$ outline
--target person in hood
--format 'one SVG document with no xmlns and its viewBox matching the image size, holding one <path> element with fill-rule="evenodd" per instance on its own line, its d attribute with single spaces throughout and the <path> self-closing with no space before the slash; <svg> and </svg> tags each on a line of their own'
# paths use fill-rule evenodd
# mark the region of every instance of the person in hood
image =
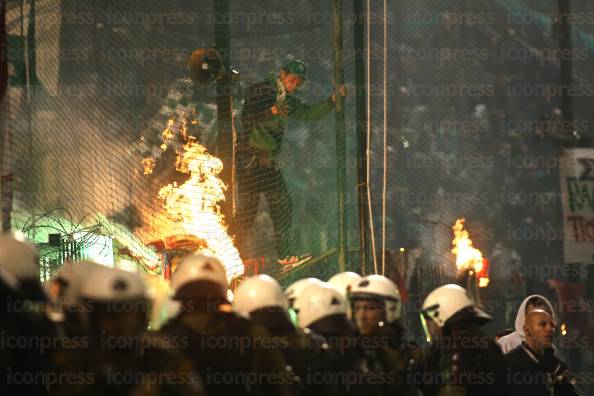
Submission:
<svg viewBox="0 0 594 396">
<path fill-rule="evenodd" d="M 530 295 L 524 299 L 519 308 L 518 311 L 515 322 L 515 331 L 498 339 L 497 342 L 501 348 L 502 352 L 505 354 L 520 345 L 525 338 L 524 327 L 526 315 L 530 312 L 536 309 L 541 309 L 547 312 L 552 316 L 553 320 L 555 319 L 552 304 L 544 297 L 540 295 Z"/>
<path fill-rule="evenodd" d="M 507 381 L 507 396 L 582 396 L 582 391 L 575 378 L 569 371 L 567 366 L 556 356 L 552 347 L 556 324 L 550 314 L 542 309 L 535 309 L 527 313 L 523 327 L 524 338 L 521 344 L 505 355 L 506 362 L 508 366 Z"/>
</svg>

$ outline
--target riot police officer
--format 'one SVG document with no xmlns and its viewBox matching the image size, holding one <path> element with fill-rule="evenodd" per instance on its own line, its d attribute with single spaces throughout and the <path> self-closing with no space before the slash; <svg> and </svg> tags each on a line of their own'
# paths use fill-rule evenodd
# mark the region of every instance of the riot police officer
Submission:
<svg viewBox="0 0 594 396">
<path fill-rule="evenodd" d="M 249 278 L 241 284 L 237 290 L 234 301 L 234 307 L 236 311 L 250 316 L 253 321 L 263 326 L 274 336 L 281 337 L 285 343 L 280 349 L 285 359 L 295 374 L 295 381 L 301 394 L 332 395 L 335 391 L 335 384 L 312 383 L 307 381 L 307 374 L 311 371 L 322 371 L 330 369 L 332 360 L 330 354 L 325 347 L 323 338 L 306 329 L 298 329 L 291 320 L 288 311 L 288 303 L 278 282 L 266 274 Z"/>
<path fill-rule="evenodd" d="M 304 290 L 313 284 L 324 284 L 320 279 L 309 277 L 311 278 L 306 278 L 300 279 L 288 286 L 284 292 L 285 297 L 286 297 L 289 304 L 289 308 L 292 309 L 296 300 L 301 294 Z"/>
<path fill-rule="evenodd" d="M 0 349 L 0 374 L 3 379 L 0 383 L 0 394 L 41 394 L 45 391 L 42 381 L 29 381 L 25 379 L 35 375 L 43 376 L 47 370 L 53 350 L 52 346 L 56 338 L 55 328 L 45 313 L 47 299 L 41 285 L 37 248 L 20 233 L 12 234 L 8 233 L 0 236 L 0 331 L 2 342 Z"/>
<path fill-rule="evenodd" d="M 188 342 L 182 349 L 193 362 L 204 379 L 207 392 L 214 395 L 221 394 L 246 395 L 263 394 L 290 395 L 294 394 L 293 374 L 287 370 L 286 364 L 278 348 L 282 341 L 274 337 L 263 327 L 232 311 L 228 299 L 228 285 L 224 267 L 216 258 L 199 255 L 188 255 L 181 260 L 172 277 L 171 285 L 174 292 L 174 298 L 181 303 L 180 312 L 159 330 L 162 336 L 184 339 Z"/>
<path fill-rule="evenodd" d="M 392 376 L 380 371 L 374 356 L 361 346 L 354 327 L 347 315 L 348 311 L 348 303 L 341 293 L 333 287 L 326 283 L 314 283 L 304 290 L 295 302 L 294 307 L 297 313 L 300 326 L 323 336 L 334 358 L 333 369 L 326 372 L 310 372 L 310 381 L 335 382 L 339 387 L 340 394 L 363 395 L 380 395 L 381 391 L 378 385 L 392 381 Z"/>
<path fill-rule="evenodd" d="M 152 335 L 145 334 L 151 307 L 148 289 L 139 274 L 96 264 L 80 282 L 77 298 L 79 309 L 81 327 L 86 336 L 79 338 L 72 337 L 73 341 L 56 354 L 54 361 L 59 378 L 64 378 L 63 374 L 74 375 L 76 380 L 60 381 L 49 392 L 58 395 L 75 395 L 79 394 L 106 395 L 154 394 L 159 395 L 197 395 L 204 394 L 201 380 L 189 359 L 175 350 L 177 340 L 168 340 Z"/>
<path fill-rule="evenodd" d="M 505 390 L 505 363 L 502 353 L 491 337 L 486 336 L 481 330 L 481 326 L 491 320 L 490 316 L 477 306 L 465 289 L 457 285 L 449 284 L 437 288 L 428 295 L 422 305 L 421 318 L 430 347 L 416 354 L 415 371 L 411 373 L 411 379 L 425 394 L 480 396 L 502 395 Z"/>
<path fill-rule="evenodd" d="M 411 343 L 405 340 L 404 328 L 401 324 L 401 305 L 400 296 L 396 285 L 390 279 L 378 274 L 364 277 L 352 287 L 348 295 L 351 303 L 354 319 L 359 333 L 367 349 L 372 350 L 377 358 L 382 370 L 392 373 L 395 377 L 393 383 L 383 386 L 384 394 L 416 394 L 415 386 L 407 383 L 407 374 Z"/>
<path fill-rule="evenodd" d="M 80 286 L 83 280 L 87 279 L 90 273 L 101 265 L 92 261 L 85 260 L 77 262 L 70 261 L 63 264 L 52 278 L 48 282 L 47 286 L 49 297 L 51 304 L 51 318 L 56 324 L 58 331 L 63 335 L 72 337 L 86 335 L 81 321 L 82 317 L 79 311 L 79 298 Z"/>
<path fill-rule="evenodd" d="M 362 277 L 358 274 L 350 271 L 346 271 L 334 275 L 328 279 L 328 284 L 334 287 L 346 298 L 348 298 L 348 294 L 355 285 L 360 281 Z M 349 319 L 353 319 L 351 306 L 349 303 L 349 308 L 348 315 Z"/>
</svg>

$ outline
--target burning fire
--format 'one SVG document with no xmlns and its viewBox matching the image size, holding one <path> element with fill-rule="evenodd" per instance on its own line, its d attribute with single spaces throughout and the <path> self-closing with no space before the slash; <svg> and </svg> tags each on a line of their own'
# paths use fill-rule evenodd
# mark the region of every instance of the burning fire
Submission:
<svg viewBox="0 0 594 396">
<path fill-rule="evenodd" d="M 456 265 L 459 271 L 471 270 L 475 272 L 479 281 L 479 287 L 485 287 L 489 284 L 488 271 L 488 264 L 487 260 L 483 258 L 482 252 L 474 247 L 467 231 L 463 229 L 464 225 L 465 219 L 461 218 L 462 219 L 457 219 L 455 224 L 452 228 L 455 237 L 452 242 L 454 246 L 452 252 L 456 257 Z"/>
<path fill-rule="evenodd" d="M 183 121 L 179 133 L 185 142 L 182 149 L 177 150 L 176 171 L 190 175 L 189 179 L 179 186 L 175 183 L 167 185 L 161 188 L 157 196 L 164 201 L 164 207 L 169 218 L 181 227 L 185 234 L 194 236 L 206 242 L 205 246 L 197 248 L 196 253 L 217 257 L 226 268 L 227 277 L 229 281 L 243 274 L 244 267 L 238 251 L 234 245 L 232 239 L 228 234 L 224 219 L 219 203 L 225 200 L 226 186 L 218 176 L 224 167 L 221 160 L 208 153 L 206 148 L 198 143 L 193 136 L 188 136 L 187 129 L 188 122 Z M 173 120 L 170 121 L 162 134 L 163 140 L 160 150 L 165 151 L 173 138 Z M 154 168 L 154 160 L 150 156 L 142 161 L 146 174 L 150 174 Z"/>
</svg>

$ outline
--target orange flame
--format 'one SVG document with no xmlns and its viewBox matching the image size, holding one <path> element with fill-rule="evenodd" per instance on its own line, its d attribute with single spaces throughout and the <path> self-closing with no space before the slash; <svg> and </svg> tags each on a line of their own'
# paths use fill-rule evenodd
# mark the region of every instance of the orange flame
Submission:
<svg viewBox="0 0 594 396">
<path fill-rule="evenodd" d="M 154 159 L 155 158 L 147 157 L 142 160 L 143 169 L 144 171 L 144 175 L 148 175 L 152 173 L 154 169 L 156 162 Z"/>
<path fill-rule="evenodd" d="M 180 172 L 189 174 L 190 178 L 180 186 L 175 183 L 163 187 L 159 192 L 159 197 L 164 200 L 164 206 L 170 218 L 181 225 L 184 231 L 206 241 L 208 246 L 204 248 L 199 248 L 198 253 L 209 255 L 219 258 L 226 268 L 228 281 L 243 274 L 243 264 L 230 236 L 228 235 L 223 216 L 221 212 L 219 202 L 224 201 L 225 197 L 226 186 L 218 176 L 223 168 L 222 161 L 206 152 L 206 148 L 191 138 L 184 146 L 183 154 L 178 155 L 176 169 Z"/>
<path fill-rule="evenodd" d="M 462 219 L 457 219 L 455 225 L 452 227 L 455 237 L 452 242 L 454 246 L 452 252 L 456 257 L 456 265 L 459 270 L 464 270 L 471 269 L 478 273 L 483 269 L 483 256 L 481 251 L 473 247 L 473 243 L 469 236 L 469 233 L 465 230 L 463 230 L 465 219 L 461 218 Z"/>
<path fill-rule="evenodd" d="M 196 124 L 195 116 L 190 122 L 185 117 L 170 119 L 162 133 L 163 140 L 160 149 L 164 152 L 173 141 L 177 133 L 185 143 L 182 148 L 177 148 L 175 166 L 177 171 L 190 175 L 189 179 L 179 186 L 175 183 L 167 185 L 161 188 L 158 195 L 164 202 L 164 206 L 168 217 L 181 227 L 185 234 L 192 235 L 206 242 L 206 247 L 197 248 L 196 253 L 217 257 L 222 262 L 226 269 L 227 279 L 230 280 L 243 274 L 244 267 L 238 251 L 228 233 L 219 203 L 225 200 L 226 186 L 218 176 L 224 167 L 221 160 L 209 154 L 206 148 L 198 143 L 195 137 L 189 135 L 188 126 Z M 153 156 L 142 159 L 145 175 L 152 173 L 158 156 Z"/>
</svg>

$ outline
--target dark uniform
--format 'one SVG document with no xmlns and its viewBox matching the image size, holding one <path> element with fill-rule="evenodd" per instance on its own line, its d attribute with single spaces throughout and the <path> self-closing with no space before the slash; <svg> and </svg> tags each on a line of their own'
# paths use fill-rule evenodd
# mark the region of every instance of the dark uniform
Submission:
<svg viewBox="0 0 594 396">
<path fill-rule="evenodd" d="M 361 337 L 361 344 L 377 361 L 378 370 L 389 375 L 391 380 L 381 386 L 383 395 L 397 394 L 405 396 L 418 394 L 415 386 L 409 382 L 408 374 L 411 355 L 411 349 L 414 345 L 405 338 L 405 331 L 398 321 L 379 327 L 371 336 Z"/>
<path fill-rule="evenodd" d="M 175 350 L 176 345 L 152 334 L 135 337 L 93 337 L 80 339 L 76 348 L 65 348 L 57 352 L 53 357 L 55 378 L 60 379 L 48 390 L 51 395 L 108 395 L 112 396 L 139 395 L 205 395 L 202 383 L 190 360 Z"/>
<path fill-rule="evenodd" d="M 311 105 L 303 102 L 296 97 L 285 92 L 284 86 L 277 75 L 272 73 L 262 82 L 251 85 L 245 93 L 245 101 L 241 116 L 240 150 L 238 157 L 238 190 L 239 208 L 237 225 L 242 232 L 238 233 L 240 248 L 243 243 L 242 236 L 250 230 L 257 214 L 260 193 L 264 193 L 269 206 L 275 234 L 275 246 L 279 255 L 283 257 L 290 255 L 292 204 L 283 177 L 275 159 L 280 150 L 288 118 L 309 121 L 319 120 L 335 107 L 331 97 L 321 102 Z M 279 110 L 278 114 L 272 114 L 271 106 L 276 106 Z"/>
<path fill-rule="evenodd" d="M 311 372 L 323 372 L 331 369 L 333 361 L 331 353 L 327 350 L 328 346 L 324 341 L 323 337 L 313 333 L 307 329 L 303 330 L 295 327 L 289 318 L 287 312 L 280 308 L 266 308 L 251 313 L 252 320 L 263 326 L 274 336 L 282 337 L 286 342 L 280 350 L 295 376 L 295 382 L 297 390 L 301 395 L 333 395 L 337 393 L 337 388 L 335 384 L 314 383 L 309 379 Z"/>
<path fill-rule="evenodd" d="M 145 285 L 140 275 L 104 266 L 95 266 L 73 291 L 80 320 L 76 330 L 84 335 L 70 337 L 70 342 L 64 344 L 53 360 L 57 383 L 49 390 L 56 395 L 179 395 L 204 394 L 200 379 L 188 358 L 176 351 L 178 340 L 164 339 L 145 333 L 151 308 Z"/>
<path fill-rule="evenodd" d="M 507 381 L 509 389 L 507 395 L 512 396 L 577 396 L 582 394 L 581 390 L 578 385 L 575 379 L 570 373 L 566 365 L 556 356 L 553 349 L 547 349 L 543 355 L 539 356 L 529 348 L 526 343 L 522 343 L 521 345 L 513 349 L 504 356 L 508 366 Z"/>
<path fill-rule="evenodd" d="M 416 349 L 412 354 L 414 362 L 409 378 L 412 383 L 422 390 L 424 395 L 455 396 L 493 396 L 504 395 L 505 389 L 505 362 L 500 349 L 491 338 L 482 333 L 479 324 L 470 319 L 448 326 L 444 327 L 444 335 L 435 341 L 429 349 Z"/>
<path fill-rule="evenodd" d="M 209 310 L 195 310 L 184 308 L 180 314 L 168 322 L 159 332 L 161 336 L 173 339 L 184 340 L 185 344 L 181 348 L 193 362 L 204 381 L 207 392 L 211 395 L 294 395 L 294 376 L 288 369 L 278 349 L 283 346 L 283 340 L 278 337 L 274 337 L 262 327 L 232 312 L 206 312 Z M 193 306 L 192 302 L 184 301 L 186 307 Z"/>
<path fill-rule="evenodd" d="M 310 377 L 312 381 L 327 380 L 330 376 L 339 387 L 338 392 L 343 395 L 356 395 L 377 396 L 382 395 L 382 385 L 393 382 L 393 375 L 382 370 L 374 353 L 362 346 L 361 340 L 357 335 L 352 323 L 344 315 L 331 315 L 316 322 L 308 327 L 314 332 L 324 337 L 333 358 L 331 370 L 324 372 L 312 373 Z"/>
<path fill-rule="evenodd" d="M 0 395 L 33 395 L 45 393 L 43 378 L 47 371 L 53 350 L 52 346 L 56 338 L 56 329 L 43 313 L 28 310 L 29 306 L 33 307 L 35 303 L 23 297 L 20 292 L 13 288 L 0 277 L 0 377 Z"/>
</svg>

